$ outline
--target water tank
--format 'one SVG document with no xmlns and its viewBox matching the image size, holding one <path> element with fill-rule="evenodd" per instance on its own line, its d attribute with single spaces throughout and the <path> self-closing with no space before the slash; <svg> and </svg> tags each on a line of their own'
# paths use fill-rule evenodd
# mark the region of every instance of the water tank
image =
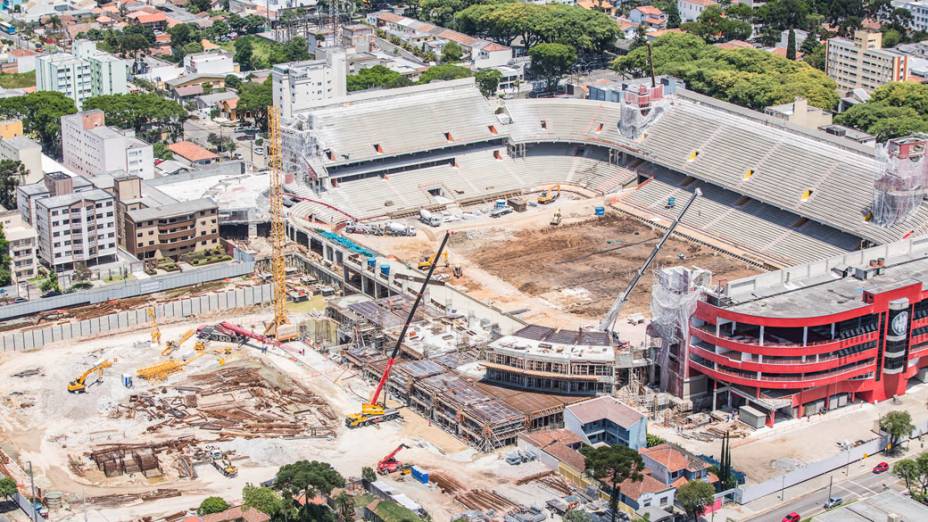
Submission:
<svg viewBox="0 0 928 522">
<path fill-rule="evenodd" d="M 368 268 L 372 269 L 375 267 L 376 263 L 376 258 L 372 257 L 368 257 L 370 258 L 367 258 L 367 264 Z"/>
<path fill-rule="evenodd" d="M 390 265 L 388 264 L 382 264 L 380 267 L 380 272 L 382 276 L 387 277 L 389 276 L 390 272 Z"/>
<path fill-rule="evenodd" d="M 595 216 L 597 216 L 601 217 L 605 215 L 605 208 L 602 206 L 596 206 L 594 210 Z"/>
<path fill-rule="evenodd" d="M 500 208 L 505 208 L 507 204 L 506 205 L 506 200 L 502 199 L 497 199 L 495 202 L 495 208 L 499 209 Z"/>
</svg>

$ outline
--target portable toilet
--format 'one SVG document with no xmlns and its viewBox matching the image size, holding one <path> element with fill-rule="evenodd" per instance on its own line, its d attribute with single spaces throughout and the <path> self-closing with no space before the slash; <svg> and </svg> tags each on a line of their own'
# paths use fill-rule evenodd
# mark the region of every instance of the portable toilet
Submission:
<svg viewBox="0 0 928 522">
<path fill-rule="evenodd" d="M 507 204 L 505 199 L 497 199 L 495 202 L 495 208 L 499 209 L 500 208 L 504 208 L 508 205 Z"/>
<path fill-rule="evenodd" d="M 667 202 L 667 208 L 674 208 L 676 203 L 676 197 L 672 196 L 669 196 Z"/>
<path fill-rule="evenodd" d="M 122 377 L 122 382 L 124 387 L 127 388 L 133 388 L 133 376 L 130 374 L 123 374 Z"/>
<path fill-rule="evenodd" d="M 389 277 L 390 273 L 390 265 L 388 264 L 382 264 L 380 267 L 380 272 L 382 277 Z"/>
<path fill-rule="evenodd" d="M 429 484 L 429 475 L 428 471 L 422 469 L 416 466 L 412 466 L 411 470 L 411 474 L 414 479 L 423 484 Z"/>
<path fill-rule="evenodd" d="M 595 207 L 594 212 L 595 216 L 599 217 L 603 217 L 605 214 L 605 208 L 602 206 L 599 206 Z"/>
</svg>

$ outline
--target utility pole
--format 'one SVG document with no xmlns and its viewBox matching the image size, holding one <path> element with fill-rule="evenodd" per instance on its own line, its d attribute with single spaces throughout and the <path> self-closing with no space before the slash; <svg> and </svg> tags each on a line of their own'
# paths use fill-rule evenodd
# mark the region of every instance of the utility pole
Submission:
<svg viewBox="0 0 928 522">
<path fill-rule="evenodd" d="M 33 469 L 31 461 L 29 461 L 29 474 L 31 486 L 31 497 L 32 519 L 34 522 L 38 522 L 37 515 L 38 517 L 38 512 L 35 505 L 36 503 L 36 492 L 34 480 Z"/>
<path fill-rule="evenodd" d="M 830 478 L 828 490 L 828 495 L 826 501 L 832 497 L 832 491 L 833 479 L 833 475 L 831 475 Z"/>
</svg>

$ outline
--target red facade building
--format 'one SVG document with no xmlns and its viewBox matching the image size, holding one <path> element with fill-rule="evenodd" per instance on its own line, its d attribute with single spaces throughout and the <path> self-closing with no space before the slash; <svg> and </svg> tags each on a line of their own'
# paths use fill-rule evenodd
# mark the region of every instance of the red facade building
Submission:
<svg viewBox="0 0 928 522">
<path fill-rule="evenodd" d="M 731 282 L 705 294 L 698 303 L 690 321 L 686 362 L 690 381 L 706 376 L 705 393 L 710 394 L 713 408 L 725 403 L 735 408 L 746 406 L 765 415 L 767 426 L 779 420 L 819 413 L 857 401 L 876 402 L 904 394 L 911 380 L 928 380 L 928 324 L 928 237 L 919 237 L 822 261 Z"/>
</svg>

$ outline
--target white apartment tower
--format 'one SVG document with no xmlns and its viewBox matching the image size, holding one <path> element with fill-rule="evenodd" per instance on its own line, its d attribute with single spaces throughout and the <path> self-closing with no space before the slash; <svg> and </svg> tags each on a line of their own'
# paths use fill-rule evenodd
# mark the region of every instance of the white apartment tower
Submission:
<svg viewBox="0 0 928 522">
<path fill-rule="evenodd" d="M 152 146 L 134 137 L 133 131 L 121 131 L 105 126 L 105 113 L 100 110 L 94 110 L 61 117 L 62 152 L 64 165 L 80 175 L 91 177 L 96 175 L 117 172 L 138 176 L 143 179 L 150 179 L 154 177 L 154 159 Z"/>
<path fill-rule="evenodd" d="M 282 117 L 289 118 L 295 113 L 312 106 L 314 102 L 347 95 L 347 60 L 344 50 L 338 49 L 327 50 L 326 59 L 280 64 L 274 66 L 272 70 L 273 84 L 273 103 L 280 108 Z"/>
</svg>

